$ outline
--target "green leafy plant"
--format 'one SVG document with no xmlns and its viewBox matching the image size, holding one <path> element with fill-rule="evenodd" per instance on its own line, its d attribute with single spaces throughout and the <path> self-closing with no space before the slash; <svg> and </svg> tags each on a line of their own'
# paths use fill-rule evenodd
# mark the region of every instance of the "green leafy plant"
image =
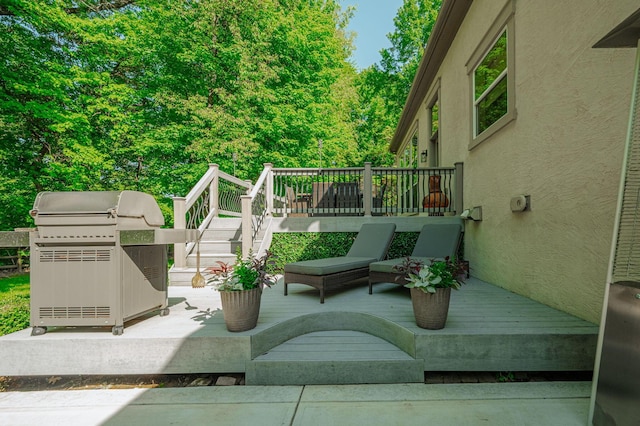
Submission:
<svg viewBox="0 0 640 426">
<path fill-rule="evenodd" d="M 204 270 L 212 276 L 207 280 L 211 284 L 219 291 L 234 291 L 249 290 L 257 288 L 270 287 L 276 283 L 275 277 L 266 271 L 272 261 L 273 253 L 267 250 L 266 254 L 258 258 L 251 253 L 244 260 L 238 250 L 236 261 L 232 266 L 224 262 L 217 262 L 218 266 L 208 268 Z"/>
<path fill-rule="evenodd" d="M 513 382 L 515 381 L 515 377 L 513 373 L 514 372 L 500 372 L 496 374 L 496 380 L 499 382 Z"/>
<path fill-rule="evenodd" d="M 401 264 L 393 268 L 398 272 L 407 276 L 405 278 L 409 283 L 404 286 L 410 288 L 418 288 L 426 293 L 435 293 L 438 288 L 451 288 L 458 290 L 464 282 L 463 278 L 464 274 L 464 268 L 463 264 L 457 261 L 453 261 L 447 256 L 444 261 L 436 260 L 432 260 L 429 266 L 425 266 L 423 261 L 409 257 L 406 257 Z"/>
</svg>

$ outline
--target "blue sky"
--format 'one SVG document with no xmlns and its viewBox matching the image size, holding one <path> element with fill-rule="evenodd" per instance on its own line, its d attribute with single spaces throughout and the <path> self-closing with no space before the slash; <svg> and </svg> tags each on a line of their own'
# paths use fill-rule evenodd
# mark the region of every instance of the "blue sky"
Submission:
<svg viewBox="0 0 640 426">
<path fill-rule="evenodd" d="M 391 46 L 386 36 L 394 30 L 393 18 L 397 15 L 397 10 L 403 5 L 403 0 L 339 0 L 343 8 L 351 5 L 356 7 L 355 13 L 349 24 L 349 30 L 357 33 L 355 41 L 356 49 L 353 55 L 352 59 L 358 69 L 364 69 L 375 63 L 380 61 L 379 51 L 383 48 Z"/>
</svg>

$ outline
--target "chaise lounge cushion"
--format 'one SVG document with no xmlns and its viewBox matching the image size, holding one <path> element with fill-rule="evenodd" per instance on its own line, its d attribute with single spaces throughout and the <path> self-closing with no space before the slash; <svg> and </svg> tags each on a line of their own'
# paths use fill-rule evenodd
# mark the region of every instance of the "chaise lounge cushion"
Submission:
<svg viewBox="0 0 640 426">
<path fill-rule="evenodd" d="M 401 265 L 406 258 L 395 258 L 397 259 L 392 259 L 376 262 L 370 264 L 370 271 L 374 272 L 395 273 L 399 273 L 393 268 L 397 265 Z M 440 260 L 444 260 L 444 258 L 440 258 L 422 257 L 411 256 L 411 259 L 422 261 L 426 265 L 430 265 L 431 261 Z"/>
<path fill-rule="evenodd" d="M 350 270 L 368 267 L 370 263 L 378 261 L 384 258 L 387 252 L 395 230 L 395 224 L 391 223 L 382 223 L 378 224 L 366 224 L 362 225 L 361 229 L 347 254 L 343 256 L 312 260 L 302 261 L 286 264 L 284 269 L 286 273 L 293 273 L 311 275 L 315 276 L 332 274 Z"/>
<path fill-rule="evenodd" d="M 348 256 L 346 257 L 336 257 L 290 263 L 285 265 L 285 272 L 312 275 L 325 275 L 332 274 L 349 270 L 368 267 L 371 262 L 374 262 L 378 259 L 369 257 L 354 257 Z"/>
<path fill-rule="evenodd" d="M 444 258 L 448 256 L 453 259 L 456 256 L 459 245 L 462 232 L 462 225 L 457 223 L 449 224 L 428 224 L 423 226 L 413 251 L 410 257 L 440 258 Z"/>
<path fill-rule="evenodd" d="M 421 260 L 425 265 L 429 265 L 431 261 L 442 260 L 447 256 L 453 259 L 458 249 L 462 228 L 460 224 L 452 223 L 454 224 L 428 224 L 423 226 L 410 257 L 413 259 Z M 406 257 L 374 262 L 370 264 L 370 271 L 374 272 L 397 273 L 394 269 L 394 265 L 401 265 Z"/>
<path fill-rule="evenodd" d="M 288 283 L 306 284 L 320 290 L 320 302 L 324 304 L 324 297 L 325 289 L 341 286 L 355 281 L 368 275 L 370 263 L 384 259 L 394 236 L 396 225 L 392 223 L 370 223 L 362 225 L 360 230 L 349 251 L 345 256 L 303 261 L 286 264 L 284 268 L 284 295 L 288 295 Z"/>
<path fill-rule="evenodd" d="M 362 225 L 361 229 L 346 256 L 347 257 L 367 257 L 374 258 L 374 261 L 382 260 L 386 255 L 395 232 L 395 223 L 378 223 L 376 224 L 366 224 Z"/>
<path fill-rule="evenodd" d="M 431 223 L 423 226 L 415 246 L 410 257 L 413 259 L 421 260 L 425 265 L 429 265 L 433 260 L 444 260 L 445 257 L 455 258 L 461 240 L 462 230 L 462 225 L 458 223 L 439 224 Z M 393 267 L 401 265 L 406 258 L 405 257 L 373 262 L 369 266 L 369 294 L 372 294 L 372 284 L 376 282 L 394 282 L 398 284 L 405 284 L 404 275 L 395 270 Z"/>
</svg>

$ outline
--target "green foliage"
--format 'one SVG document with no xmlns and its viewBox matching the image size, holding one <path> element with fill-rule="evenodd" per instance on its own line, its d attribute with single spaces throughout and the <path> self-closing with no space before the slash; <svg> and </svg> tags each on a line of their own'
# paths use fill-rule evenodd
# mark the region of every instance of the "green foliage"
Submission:
<svg viewBox="0 0 640 426">
<path fill-rule="evenodd" d="M 508 75 L 504 75 L 500 81 L 495 85 L 496 80 L 507 67 L 507 33 L 506 29 L 479 65 L 474 72 L 475 92 L 475 100 L 479 102 L 476 104 L 477 124 L 476 133 L 480 134 L 508 112 L 508 102 L 507 83 Z M 492 84 L 495 84 L 491 90 L 487 91 Z"/>
<path fill-rule="evenodd" d="M 29 274 L 21 274 L 4 278 L 0 278 L 0 298 L 5 294 L 11 291 L 15 292 L 21 295 L 29 295 L 30 284 L 30 278 Z"/>
<path fill-rule="evenodd" d="M 240 260 L 234 265 L 233 272 L 236 277 L 238 281 L 242 286 L 244 290 L 255 288 L 253 285 L 258 277 L 259 275 L 258 271 L 251 268 L 251 260 Z"/>
<path fill-rule="evenodd" d="M 351 246 L 357 234 L 358 233 L 324 233 L 307 232 L 303 233 L 278 233 L 274 234 L 270 249 L 274 254 L 275 260 L 269 271 L 273 273 L 282 273 L 284 269 L 285 264 L 297 261 L 324 258 L 345 255 Z"/>
<path fill-rule="evenodd" d="M 171 225 L 171 195 L 185 195 L 211 163 L 218 163 L 222 170 L 231 171 L 233 153 L 237 153 L 237 176 L 244 179 L 255 179 L 266 161 L 281 167 L 318 166 L 318 139 L 324 140 L 323 155 L 339 166 L 360 165 L 351 111 L 356 108 L 355 71 L 347 59 L 353 47 L 344 30 L 350 13 L 342 14 L 337 0 L 320 1 L 294 0 L 198 1 L 142 0 L 122 2 L 95 2 L 16 0 L 4 8 L 0 21 L 0 44 L 9 46 L 0 65 L 0 184 L 1 197 L 0 230 L 31 225 L 28 211 L 37 192 L 48 190 L 107 190 L 134 189 L 152 193 L 159 199 L 167 224 Z"/>
<path fill-rule="evenodd" d="M 417 288 L 426 293 L 436 293 L 438 288 L 451 288 L 458 290 L 464 282 L 462 278 L 464 275 L 464 267 L 462 263 L 452 260 L 447 256 L 444 261 L 438 260 L 431 260 L 430 264 L 426 265 L 423 261 L 409 257 L 405 258 L 401 265 L 393 266 L 396 271 L 407 276 L 408 283 L 404 287 L 411 288 Z"/>
<path fill-rule="evenodd" d="M 516 381 L 515 376 L 513 372 L 508 371 L 506 372 L 500 372 L 496 373 L 496 381 L 501 383 L 508 382 L 512 382 Z"/>
<path fill-rule="evenodd" d="M 382 57 L 381 62 L 370 67 L 360 73 L 357 85 L 360 99 L 359 107 L 354 113 L 354 119 L 358 128 L 358 145 L 365 161 L 370 161 L 375 165 L 385 166 L 393 164 L 393 158 L 387 150 L 394 132 L 419 64 L 442 2 L 441 0 L 404 0 L 394 20 L 395 30 L 387 36 L 392 46 L 379 51 Z"/>
<path fill-rule="evenodd" d="M 257 288 L 270 287 L 275 284 L 275 279 L 268 271 L 269 267 L 272 263 L 273 252 L 269 251 L 261 257 L 255 257 L 251 252 L 247 258 L 243 259 L 241 253 L 241 249 L 238 250 L 235 263 L 231 266 L 222 262 L 218 262 L 218 266 L 208 268 L 207 271 L 212 276 L 207 280 L 219 291 L 232 291 L 251 290 Z"/>
<path fill-rule="evenodd" d="M 48 1 L 14 0 L 0 7 L 0 45 L 6 46 L 0 66 L 0 208 L 0 231 L 33 225 L 28 212 L 38 191 L 138 189 L 155 195 L 170 227 L 172 195 L 186 195 L 211 163 L 217 163 L 224 172 L 233 170 L 233 153 L 237 153 L 237 177 L 255 180 L 266 161 L 278 167 L 320 167 L 318 140 L 323 140 L 322 166 L 361 166 L 365 160 L 378 165 L 391 165 L 394 159 L 387 149 L 440 0 L 406 0 L 396 19 L 396 30 L 390 37 L 392 47 L 382 51 L 382 64 L 358 74 L 348 59 L 353 49 L 352 36 L 344 31 L 354 10 L 341 11 L 339 0 L 216 0 Z"/>
<path fill-rule="evenodd" d="M 27 328 L 29 326 L 30 304 L 29 297 L 11 292 L 1 298 L 0 301 L 0 335 L 4 335 Z"/>
<path fill-rule="evenodd" d="M 391 259 L 407 256 L 411 254 L 414 248 L 418 238 L 419 234 L 418 232 L 396 232 L 391 245 L 389 249 L 387 257 Z"/>
<path fill-rule="evenodd" d="M 0 279 L 0 335 L 4 335 L 27 328 L 29 325 L 30 304 L 29 295 L 29 275 L 25 274 L 6 278 Z"/>
<path fill-rule="evenodd" d="M 327 233 L 318 233 L 278 233 L 274 234 L 270 250 L 273 252 L 275 260 L 269 268 L 270 273 L 282 273 L 285 264 L 298 261 L 333 257 L 346 255 L 358 233 L 347 232 Z M 406 256 L 411 254 L 419 233 L 411 232 L 405 233 L 396 233 L 389 250 L 388 254 L 390 258 Z"/>
</svg>

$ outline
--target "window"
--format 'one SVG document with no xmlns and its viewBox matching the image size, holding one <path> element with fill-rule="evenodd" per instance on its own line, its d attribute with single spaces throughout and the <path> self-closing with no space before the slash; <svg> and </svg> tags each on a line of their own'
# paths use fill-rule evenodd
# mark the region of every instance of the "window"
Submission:
<svg viewBox="0 0 640 426">
<path fill-rule="evenodd" d="M 440 160 L 439 146 L 441 121 L 440 112 L 440 101 L 441 79 L 437 78 L 427 94 L 425 103 L 428 133 L 426 136 L 426 144 L 420 149 L 421 161 L 428 167 L 438 167 Z"/>
<path fill-rule="evenodd" d="M 428 167 L 439 167 L 439 161 L 439 106 L 438 99 L 437 97 L 432 100 L 431 106 L 428 108 L 431 128 L 428 145 L 427 155 Z"/>
<path fill-rule="evenodd" d="M 475 136 L 479 135 L 496 122 L 508 112 L 508 88 L 507 84 L 508 78 L 507 53 L 507 31 L 505 30 L 498 39 L 494 45 L 474 72 L 474 94 Z"/>
<path fill-rule="evenodd" d="M 397 156 L 397 163 L 399 167 L 405 167 L 418 168 L 418 131 L 417 122 L 416 122 L 411 133 L 411 138 L 406 141 L 401 149 L 403 151 L 399 151 L 400 155 Z"/>
<path fill-rule="evenodd" d="M 419 167 L 418 166 L 418 138 L 417 134 L 415 134 L 412 139 L 411 144 L 411 150 L 410 167 L 415 168 Z"/>
<path fill-rule="evenodd" d="M 439 120 L 438 122 L 439 116 L 437 100 L 436 98 L 436 102 L 432 105 L 431 110 L 431 115 L 430 113 L 431 119 L 431 139 L 435 138 L 437 135 L 439 127 Z"/>
<path fill-rule="evenodd" d="M 485 140 L 516 118 L 515 101 L 515 30 L 514 23 L 515 1 L 509 0 L 497 17 L 467 63 L 467 71 L 469 75 L 471 88 L 471 140 L 469 150 Z"/>
</svg>

